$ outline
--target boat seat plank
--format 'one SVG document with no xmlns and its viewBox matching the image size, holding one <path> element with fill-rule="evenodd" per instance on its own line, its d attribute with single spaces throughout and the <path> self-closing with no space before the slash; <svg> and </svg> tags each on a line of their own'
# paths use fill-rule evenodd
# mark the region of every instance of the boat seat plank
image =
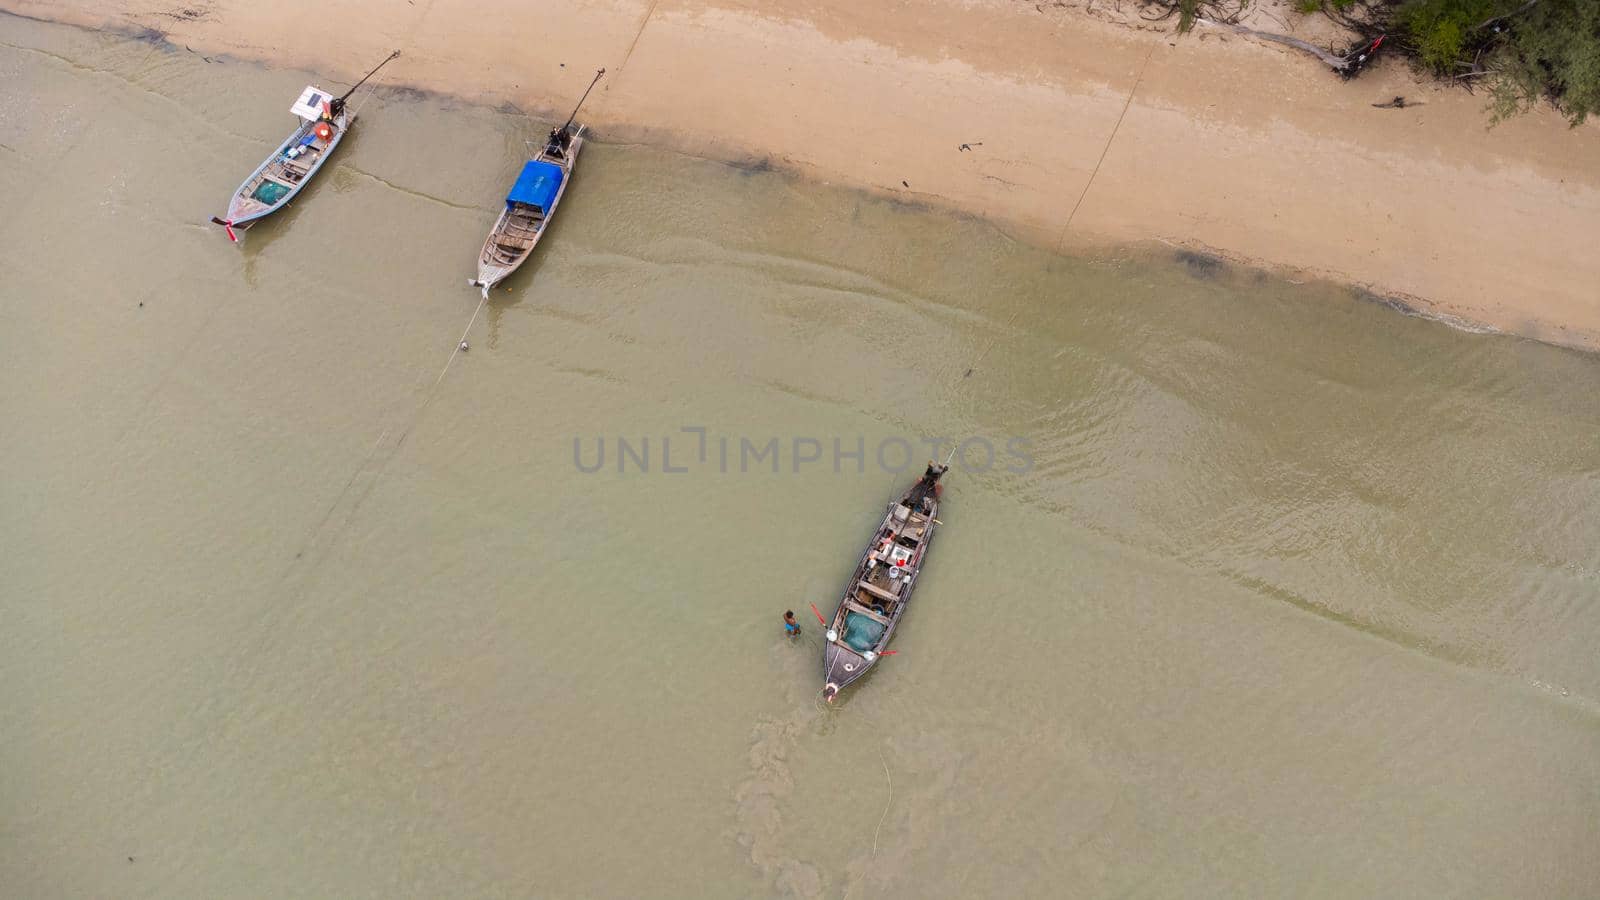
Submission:
<svg viewBox="0 0 1600 900">
<path fill-rule="evenodd" d="M 846 600 L 845 605 L 848 610 L 854 612 L 861 614 L 885 625 L 891 624 L 891 620 L 886 616 L 878 613 L 852 600 Z"/>
<path fill-rule="evenodd" d="M 896 595 L 878 587 L 865 580 L 862 580 L 858 582 L 858 587 L 866 590 L 870 593 L 880 598 L 885 600 L 898 602 L 900 598 Z"/>
</svg>

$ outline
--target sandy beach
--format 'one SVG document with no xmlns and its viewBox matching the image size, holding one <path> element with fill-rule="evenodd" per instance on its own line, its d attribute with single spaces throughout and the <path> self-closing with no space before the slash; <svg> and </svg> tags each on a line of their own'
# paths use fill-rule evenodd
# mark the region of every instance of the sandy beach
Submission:
<svg viewBox="0 0 1600 900">
<path fill-rule="evenodd" d="M 1065 250 L 1157 241 L 1273 268 L 1295 279 L 1322 278 L 1358 284 L 1422 310 L 1556 343 L 1600 347 L 1600 146 L 1594 125 L 1573 130 L 1547 109 L 1489 128 L 1483 97 L 1417 82 L 1400 60 L 1390 59 L 1346 83 L 1306 56 L 1237 36 L 1132 28 L 1071 5 L 1000 0 L 816 0 L 550 0 L 535 7 L 512 0 L 418 0 L 414 3 L 206 0 L 0 0 L 0 8 L 24 16 L 134 32 L 152 30 L 199 54 L 309 68 L 346 83 L 395 46 L 407 54 L 383 81 L 516 106 L 547 118 L 565 110 L 599 66 L 610 71 L 585 112 L 600 141 L 648 143 L 718 160 L 764 165 L 987 218 L 1022 241 Z M 1371 106 L 1399 93 L 1422 105 L 1400 111 Z"/>
</svg>

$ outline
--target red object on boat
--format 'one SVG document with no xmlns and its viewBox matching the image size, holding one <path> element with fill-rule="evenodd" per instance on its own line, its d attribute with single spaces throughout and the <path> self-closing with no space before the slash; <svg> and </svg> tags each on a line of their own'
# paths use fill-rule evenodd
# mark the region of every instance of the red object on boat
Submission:
<svg viewBox="0 0 1600 900">
<path fill-rule="evenodd" d="M 334 132 L 333 128 L 328 122 L 318 122 L 314 128 L 315 134 L 324 141 L 331 140 Z"/>
</svg>

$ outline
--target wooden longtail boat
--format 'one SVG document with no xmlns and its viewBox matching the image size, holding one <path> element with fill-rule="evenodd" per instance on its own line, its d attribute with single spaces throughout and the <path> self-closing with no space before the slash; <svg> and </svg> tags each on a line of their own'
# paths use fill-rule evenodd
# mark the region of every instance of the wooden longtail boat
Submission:
<svg viewBox="0 0 1600 900">
<path fill-rule="evenodd" d="M 340 98 L 311 85 L 305 89 L 290 110 L 301 122 L 285 141 L 240 185 L 230 201 L 227 215 L 212 217 L 212 223 L 223 226 L 230 239 L 237 242 L 237 234 L 289 204 L 320 170 L 344 138 L 356 116 L 345 107 L 348 97 L 386 63 L 400 55 L 396 50 Z"/>
<path fill-rule="evenodd" d="M 509 276 L 527 260 L 544 233 L 567 187 L 584 140 L 585 126 L 575 123 L 576 115 L 589 94 L 606 71 L 600 68 L 564 125 L 551 131 L 542 150 L 525 163 L 505 201 L 505 205 L 480 251 L 477 276 L 468 283 L 481 289 L 485 300 L 491 287 Z"/>
<path fill-rule="evenodd" d="M 949 466 L 930 463 L 922 477 L 898 500 L 890 504 L 884 518 L 853 573 L 826 632 L 823 658 L 824 698 L 831 703 L 839 691 L 865 674 L 884 654 L 907 607 L 935 531 L 941 490 L 939 480 Z"/>
<path fill-rule="evenodd" d="M 477 277 L 469 283 L 481 288 L 485 298 L 493 286 L 510 275 L 528 259 L 545 231 L 566 189 L 583 141 L 584 125 L 569 123 L 561 129 L 554 129 L 542 152 L 526 163 L 505 200 L 505 206 L 480 251 Z"/>
</svg>

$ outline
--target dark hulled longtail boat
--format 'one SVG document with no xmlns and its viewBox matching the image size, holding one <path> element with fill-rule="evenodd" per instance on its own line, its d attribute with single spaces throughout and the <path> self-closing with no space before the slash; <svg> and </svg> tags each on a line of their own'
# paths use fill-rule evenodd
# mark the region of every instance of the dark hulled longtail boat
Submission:
<svg viewBox="0 0 1600 900">
<path fill-rule="evenodd" d="M 886 652 L 898 624 L 907 609 L 935 531 L 941 491 L 940 479 L 948 467 L 930 463 L 922 477 L 901 497 L 891 504 L 849 581 L 826 632 L 823 658 L 824 698 L 831 702 L 838 692 L 864 675 Z"/>
</svg>

